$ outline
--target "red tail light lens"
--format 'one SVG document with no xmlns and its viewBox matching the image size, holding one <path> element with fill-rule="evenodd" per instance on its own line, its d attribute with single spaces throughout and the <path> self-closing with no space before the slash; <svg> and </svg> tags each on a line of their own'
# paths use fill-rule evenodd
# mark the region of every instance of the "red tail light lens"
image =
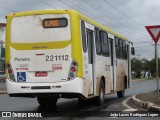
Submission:
<svg viewBox="0 0 160 120">
<path fill-rule="evenodd" d="M 13 72 L 12 69 L 8 69 L 8 73 L 11 74 Z"/>
<path fill-rule="evenodd" d="M 74 68 L 73 66 L 71 69 L 72 72 L 75 72 L 76 70 L 75 66 Z"/>
</svg>

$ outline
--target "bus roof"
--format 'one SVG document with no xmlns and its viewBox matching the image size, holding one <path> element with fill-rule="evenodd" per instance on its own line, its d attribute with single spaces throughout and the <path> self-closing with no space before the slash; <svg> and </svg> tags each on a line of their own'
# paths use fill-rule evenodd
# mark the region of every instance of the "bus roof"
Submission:
<svg viewBox="0 0 160 120">
<path fill-rule="evenodd" d="M 7 15 L 7 17 L 11 17 L 10 18 L 18 16 L 24 16 L 34 14 L 45 14 L 58 13 L 56 14 L 65 13 L 74 13 L 79 15 L 81 19 L 101 29 L 107 31 L 107 32 L 112 34 L 116 36 L 117 37 L 119 37 L 125 40 L 128 40 L 128 38 L 123 35 L 118 33 L 119 32 L 116 32 L 109 28 L 103 25 L 88 17 L 84 15 L 77 11 L 73 10 L 36 10 L 32 11 L 28 11 L 16 13 L 11 14 Z"/>
<path fill-rule="evenodd" d="M 112 30 L 112 29 L 101 24 L 86 16 L 80 13 L 79 12 L 80 17 L 87 22 L 88 22 L 101 29 L 107 31 L 107 32 L 112 34 L 116 36 L 117 37 L 119 37 L 125 40 L 128 40 L 128 38 L 123 35 Z"/>
</svg>

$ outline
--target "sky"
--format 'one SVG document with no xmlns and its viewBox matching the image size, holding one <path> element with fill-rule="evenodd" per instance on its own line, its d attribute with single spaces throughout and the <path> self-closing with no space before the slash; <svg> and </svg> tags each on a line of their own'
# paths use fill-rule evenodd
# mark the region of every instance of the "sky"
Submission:
<svg viewBox="0 0 160 120">
<path fill-rule="evenodd" d="M 5 23 L 6 21 L 5 17 L 7 14 L 19 12 L 23 11 L 51 9 L 73 9 L 78 11 L 93 19 L 102 24 L 126 36 L 129 40 L 133 42 L 135 49 L 136 55 L 134 56 L 140 59 L 145 58 L 150 59 L 154 58 L 155 54 L 154 51 L 154 43 L 152 39 L 145 28 L 145 26 L 158 25 L 160 25 L 160 15 L 158 15 L 158 11 L 160 11 L 160 0 L 0 0 L 0 23 Z M 159 46 L 158 53 L 159 51 L 158 55 L 160 58 L 160 46 Z"/>
</svg>

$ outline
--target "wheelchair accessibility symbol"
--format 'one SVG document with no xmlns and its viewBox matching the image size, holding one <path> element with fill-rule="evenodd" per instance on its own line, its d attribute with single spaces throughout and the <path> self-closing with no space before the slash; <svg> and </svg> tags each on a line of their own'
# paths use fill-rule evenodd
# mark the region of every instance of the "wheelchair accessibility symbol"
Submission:
<svg viewBox="0 0 160 120">
<path fill-rule="evenodd" d="M 24 72 L 18 72 L 17 75 L 17 81 L 20 82 L 25 82 L 26 80 L 26 73 Z"/>
</svg>

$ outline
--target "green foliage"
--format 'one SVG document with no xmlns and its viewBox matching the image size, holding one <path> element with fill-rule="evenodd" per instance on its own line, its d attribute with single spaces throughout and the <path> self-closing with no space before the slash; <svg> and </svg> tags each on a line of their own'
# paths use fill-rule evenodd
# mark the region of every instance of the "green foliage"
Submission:
<svg viewBox="0 0 160 120">
<path fill-rule="evenodd" d="M 145 58 L 142 59 L 132 58 L 131 63 L 132 71 L 133 71 L 137 74 L 139 72 L 146 71 L 150 71 L 153 77 L 155 77 L 156 73 L 156 63 L 155 58 L 151 60 L 148 60 Z M 159 76 L 160 74 L 160 59 L 158 59 L 159 67 L 158 66 L 159 70 Z"/>
<path fill-rule="evenodd" d="M 151 72 L 154 77 L 156 76 L 156 61 L 157 60 L 153 59 L 151 60 L 149 65 L 150 69 Z M 159 74 L 160 76 L 160 59 L 158 59 L 158 64 Z"/>
</svg>

